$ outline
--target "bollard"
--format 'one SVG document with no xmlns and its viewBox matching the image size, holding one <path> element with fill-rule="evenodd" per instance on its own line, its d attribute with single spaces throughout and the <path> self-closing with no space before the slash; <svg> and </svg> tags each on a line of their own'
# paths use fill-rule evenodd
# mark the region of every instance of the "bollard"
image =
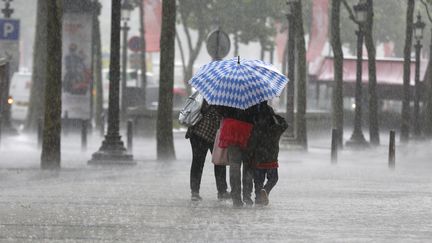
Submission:
<svg viewBox="0 0 432 243">
<path fill-rule="evenodd" d="M 394 169 L 395 167 L 395 131 L 393 130 L 391 130 L 390 133 L 389 149 L 388 164 L 389 168 Z"/>
<path fill-rule="evenodd" d="M 130 119 L 127 123 L 127 149 L 130 153 L 132 151 L 133 147 L 133 123 Z"/>
<path fill-rule="evenodd" d="M 100 122 L 100 135 L 102 138 L 105 134 L 105 115 L 103 112 L 100 117 L 101 121 Z"/>
<path fill-rule="evenodd" d="M 43 122 L 42 118 L 39 118 L 38 120 L 37 137 L 37 144 L 38 148 L 41 148 L 43 139 Z"/>
<path fill-rule="evenodd" d="M 2 133 L 2 119 L 0 116 L 0 147 L 1 149 L 1 145 Z"/>
<path fill-rule="evenodd" d="M 62 125 L 63 125 L 63 134 L 66 136 L 70 135 L 69 134 L 70 124 L 71 126 L 68 115 L 68 111 L 65 111 L 64 114 L 64 121 Z"/>
<path fill-rule="evenodd" d="M 87 122 L 88 124 L 87 120 L 82 119 L 81 122 L 81 151 L 86 151 L 87 149 Z"/>
<path fill-rule="evenodd" d="M 336 129 L 332 129 L 332 133 L 331 148 L 331 162 L 334 163 L 332 164 L 337 163 L 338 155 L 338 130 Z"/>
</svg>

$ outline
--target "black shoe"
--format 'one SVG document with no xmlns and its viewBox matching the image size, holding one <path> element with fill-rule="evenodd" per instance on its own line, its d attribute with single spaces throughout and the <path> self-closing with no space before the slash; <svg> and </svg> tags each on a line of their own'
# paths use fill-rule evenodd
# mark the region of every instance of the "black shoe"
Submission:
<svg viewBox="0 0 432 243">
<path fill-rule="evenodd" d="M 246 205 L 251 206 L 254 204 L 253 200 L 249 197 L 243 197 L 243 200 Z"/>
<path fill-rule="evenodd" d="M 194 192 L 193 192 L 191 196 L 191 201 L 201 201 L 202 199 L 199 194 L 200 193 Z"/>
<path fill-rule="evenodd" d="M 231 199 L 231 194 L 229 192 L 225 191 L 226 192 L 218 192 L 217 197 L 219 200 L 227 200 Z"/>
<path fill-rule="evenodd" d="M 266 191 L 264 190 L 266 189 L 261 189 L 259 196 L 260 200 L 259 200 L 262 205 L 268 205 L 269 203 L 268 195 Z"/>
<path fill-rule="evenodd" d="M 233 207 L 236 208 L 240 208 L 244 206 L 244 204 L 242 200 L 238 199 L 233 199 Z"/>
</svg>

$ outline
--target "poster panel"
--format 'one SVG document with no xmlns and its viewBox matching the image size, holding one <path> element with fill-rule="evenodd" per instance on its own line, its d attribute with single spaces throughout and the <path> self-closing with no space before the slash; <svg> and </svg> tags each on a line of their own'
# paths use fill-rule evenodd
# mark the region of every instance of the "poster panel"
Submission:
<svg viewBox="0 0 432 243">
<path fill-rule="evenodd" d="M 146 52 L 160 52 L 160 37 L 161 33 L 162 15 L 162 5 L 161 0 L 143 0 L 144 4 L 144 16 L 146 47 Z"/>
<path fill-rule="evenodd" d="M 80 13 L 74 12 L 70 13 L 66 12 L 63 18 L 63 40 L 62 53 L 63 57 L 62 66 L 62 118 L 67 113 L 68 118 L 79 119 L 90 119 L 90 102 L 92 78 L 91 62 L 92 40 L 92 17 L 91 13 Z"/>
</svg>

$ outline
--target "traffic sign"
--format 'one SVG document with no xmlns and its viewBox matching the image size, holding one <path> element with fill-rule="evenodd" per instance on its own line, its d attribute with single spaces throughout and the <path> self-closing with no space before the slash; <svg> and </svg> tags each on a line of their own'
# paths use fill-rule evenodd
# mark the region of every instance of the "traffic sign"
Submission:
<svg viewBox="0 0 432 243">
<path fill-rule="evenodd" d="M 207 39 L 207 50 L 209 54 L 212 58 L 217 60 L 220 59 L 224 58 L 229 52 L 230 48 L 230 40 L 227 34 L 223 31 L 219 29 L 218 29 L 210 33 L 210 34 Z"/>
<path fill-rule="evenodd" d="M 19 20 L 13 19 L 0 19 L 0 40 L 15 40 L 15 41 L 19 40 L 19 30 L 20 24 Z"/>
<path fill-rule="evenodd" d="M 128 47 L 131 51 L 136 52 L 140 51 L 141 49 L 141 42 L 140 37 L 136 36 L 134 36 L 130 38 L 128 42 Z"/>
</svg>

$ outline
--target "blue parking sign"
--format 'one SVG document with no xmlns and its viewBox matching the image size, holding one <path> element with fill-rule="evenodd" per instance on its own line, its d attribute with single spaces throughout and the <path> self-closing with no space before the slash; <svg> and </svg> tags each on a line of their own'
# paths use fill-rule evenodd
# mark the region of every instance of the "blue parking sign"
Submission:
<svg viewBox="0 0 432 243">
<path fill-rule="evenodd" d="M 19 40 L 19 30 L 20 24 L 19 20 L 13 19 L 0 19 L 0 40 Z"/>
</svg>

